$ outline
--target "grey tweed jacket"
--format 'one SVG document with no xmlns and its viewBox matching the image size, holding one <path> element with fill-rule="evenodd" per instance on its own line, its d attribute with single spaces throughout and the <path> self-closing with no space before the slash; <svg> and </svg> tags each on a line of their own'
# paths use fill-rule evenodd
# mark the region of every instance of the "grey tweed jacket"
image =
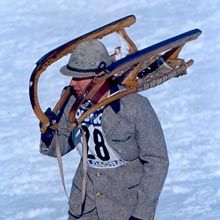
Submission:
<svg viewBox="0 0 220 220">
<path fill-rule="evenodd" d="M 106 107 L 103 113 L 102 123 L 102 127 L 109 145 L 115 150 L 126 163 L 120 167 L 108 169 L 100 169 L 88 168 L 88 174 L 86 198 L 84 210 L 84 213 L 90 212 L 96 207 L 100 220 L 128 220 L 131 215 L 144 220 L 152 220 L 154 216 L 158 199 L 166 177 L 169 163 L 164 136 L 158 119 L 147 98 L 137 94 L 133 94 L 120 99 L 120 111 L 115 111 L 112 105 Z M 69 204 L 70 212 L 76 216 L 80 216 L 81 205 L 82 165 L 82 160 L 77 169 L 73 179 Z M 70 135 L 67 131 L 68 123 L 67 125 L 68 112 L 75 98 L 71 97 L 66 107 L 60 122 L 59 135 L 62 156 L 73 149 L 68 140 Z M 41 141 L 40 148 L 40 152 L 45 155 L 55 156 L 55 140 L 54 139 L 48 149 Z"/>
</svg>

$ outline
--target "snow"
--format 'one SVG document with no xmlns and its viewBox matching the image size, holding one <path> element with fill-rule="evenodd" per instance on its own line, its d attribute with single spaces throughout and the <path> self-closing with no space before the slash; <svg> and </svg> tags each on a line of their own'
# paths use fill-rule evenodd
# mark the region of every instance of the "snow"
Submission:
<svg viewBox="0 0 220 220">
<path fill-rule="evenodd" d="M 134 14 L 138 21 L 127 30 L 131 37 L 140 49 L 186 31 L 199 27 L 203 32 L 202 36 L 197 40 L 187 45 L 181 54 L 183 58 L 195 60 L 195 64 L 190 68 L 187 75 L 177 79 L 173 79 L 158 87 L 141 93 L 149 98 L 161 122 L 165 134 L 170 160 L 170 167 L 168 175 L 159 203 L 155 219 L 162 220 L 174 219 L 195 220 L 216 220 L 220 219 L 220 129 L 220 55 L 220 31 L 219 27 L 220 11 L 220 1 L 216 0 L 209 2 L 202 0 L 195 1 L 187 0 L 183 1 L 177 0 L 138 1 L 132 0 L 96 0 L 92 1 L 78 0 L 41 0 L 35 1 L 19 0 L 0 1 L 0 90 L 1 94 L 0 101 L 0 199 L 0 219 L 37 219 L 46 220 L 50 219 L 63 220 L 67 218 L 67 200 L 63 191 L 58 171 L 56 160 L 40 155 L 38 147 L 39 143 L 39 135 L 38 122 L 31 108 L 28 95 L 29 78 L 37 60 L 48 51 L 70 40 L 107 23 L 130 14 Z M 40 92 L 39 96 L 41 105 L 44 110 L 49 106 L 53 107 L 57 100 L 63 87 L 68 83 L 69 79 L 59 74 L 59 68 L 67 62 L 69 57 L 65 57 L 49 68 L 41 78 L 39 84 Z M 67 188 L 70 189 L 71 183 L 79 158 L 77 152 L 73 152 L 64 157 L 64 165 Z M 118 38 L 113 36 L 103 40 L 108 47 L 110 52 L 119 44 Z"/>
</svg>

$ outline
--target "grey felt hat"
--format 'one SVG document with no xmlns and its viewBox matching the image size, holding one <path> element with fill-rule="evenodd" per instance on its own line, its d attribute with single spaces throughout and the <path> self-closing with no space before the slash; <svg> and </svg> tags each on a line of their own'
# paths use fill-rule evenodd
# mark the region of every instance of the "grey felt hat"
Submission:
<svg viewBox="0 0 220 220">
<path fill-rule="evenodd" d="M 59 70 L 62 74 L 76 78 L 85 78 L 90 77 L 97 76 L 97 74 L 101 72 L 105 67 L 109 66 L 112 62 L 107 50 L 105 46 L 99 41 L 95 39 L 91 40 L 85 41 L 79 44 L 73 51 L 70 57 L 68 64 L 64 66 Z"/>
</svg>

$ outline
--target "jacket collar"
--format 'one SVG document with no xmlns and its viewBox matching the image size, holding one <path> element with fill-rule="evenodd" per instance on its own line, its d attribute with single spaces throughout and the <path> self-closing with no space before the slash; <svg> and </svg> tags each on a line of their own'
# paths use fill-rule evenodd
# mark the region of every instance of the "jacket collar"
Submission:
<svg viewBox="0 0 220 220">
<path fill-rule="evenodd" d="M 120 104 L 121 106 L 120 99 L 117 100 L 113 101 L 115 102 L 110 103 L 110 105 L 113 111 L 117 114 L 120 110 L 121 107 Z M 119 87 L 116 85 L 112 86 L 110 88 L 110 95 L 114 94 L 115 92 L 119 91 Z"/>
<path fill-rule="evenodd" d="M 107 139 L 111 136 L 113 132 L 120 123 L 120 119 L 121 103 L 120 99 L 118 99 L 111 103 L 107 106 L 106 107 L 103 113 L 102 122 L 102 127 Z M 110 94 L 113 94 L 119 90 L 119 87 L 117 86 L 112 86 L 110 89 Z"/>
</svg>

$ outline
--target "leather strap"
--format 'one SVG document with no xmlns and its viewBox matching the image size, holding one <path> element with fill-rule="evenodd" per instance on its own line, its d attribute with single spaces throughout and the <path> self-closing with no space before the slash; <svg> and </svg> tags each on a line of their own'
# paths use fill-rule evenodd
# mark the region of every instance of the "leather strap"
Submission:
<svg viewBox="0 0 220 220">
<path fill-rule="evenodd" d="M 59 170 L 61 179 L 64 191 L 68 199 L 69 199 L 69 196 L 67 192 L 65 182 L 63 168 L 62 158 L 61 153 L 59 141 L 58 131 L 56 129 L 55 133 L 56 147 L 56 154 Z"/>
<path fill-rule="evenodd" d="M 85 200 L 86 191 L 87 181 L 87 173 L 88 169 L 87 160 L 87 147 L 88 147 L 87 145 L 86 134 L 84 130 L 83 130 L 81 126 L 80 125 L 80 129 L 82 133 L 83 139 L 82 148 L 83 164 L 83 171 L 82 188 L 81 200 L 82 204 L 83 204 Z"/>
<path fill-rule="evenodd" d="M 83 173 L 82 186 L 81 201 L 82 207 L 85 201 L 86 192 L 87 180 L 87 173 L 88 169 L 87 162 L 87 146 L 86 133 L 82 128 L 81 126 L 79 127 L 82 133 L 83 140 L 82 147 L 83 165 Z M 56 147 L 56 154 L 59 170 L 60 175 L 64 191 L 68 199 L 69 199 L 69 196 L 67 192 L 66 187 L 64 175 L 62 159 L 60 147 L 58 131 L 56 129 L 55 133 Z"/>
</svg>

